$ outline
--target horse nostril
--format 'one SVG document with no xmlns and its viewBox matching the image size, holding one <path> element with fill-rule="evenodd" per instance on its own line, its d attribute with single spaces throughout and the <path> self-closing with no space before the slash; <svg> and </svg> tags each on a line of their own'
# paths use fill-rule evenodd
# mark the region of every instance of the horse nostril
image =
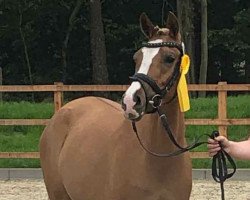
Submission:
<svg viewBox="0 0 250 200">
<path fill-rule="evenodd" d="M 138 106 L 142 105 L 142 101 L 140 96 L 136 95 L 135 97 L 134 95 L 134 102 L 136 103 L 135 106 Z"/>
<path fill-rule="evenodd" d="M 141 103 L 141 98 L 139 96 L 135 99 L 137 99 L 136 104 L 137 105 L 141 105 L 142 101 Z"/>
</svg>

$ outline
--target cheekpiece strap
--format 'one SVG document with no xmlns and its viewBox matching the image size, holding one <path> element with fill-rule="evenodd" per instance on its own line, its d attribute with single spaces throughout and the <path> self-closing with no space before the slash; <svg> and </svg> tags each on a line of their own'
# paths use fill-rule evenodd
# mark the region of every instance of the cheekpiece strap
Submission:
<svg viewBox="0 0 250 200">
<path fill-rule="evenodd" d="M 176 42 L 165 42 L 155 43 L 143 42 L 142 45 L 142 47 L 152 48 L 165 47 L 177 48 L 181 53 L 183 56 L 183 48 L 182 44 L 180 44 Z"/>
<path fill-rule="evenodd" d="M 155 92 L 161 96 L 162 96 L 163 92 L 164 94 L 165 87 L 164 89 L 160 89 L 159 87 L 154 80 L 150 77 L 142 73 L 135 73 L 134 75 L 129 78 L 133 81 L 139 81 L 142 85 L 144 84 L 140 81 L 143 81 L 147 83 L 154 91 Z"/>
</svg>

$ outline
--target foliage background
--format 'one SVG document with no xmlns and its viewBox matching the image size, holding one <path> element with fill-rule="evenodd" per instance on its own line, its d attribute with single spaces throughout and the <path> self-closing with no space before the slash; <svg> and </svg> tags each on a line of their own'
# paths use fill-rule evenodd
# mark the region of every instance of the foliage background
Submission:
<svg viewBox="0 0 250 200">
<path fill-rule="evenodd" d="M 92 81 L 92 69 L 90 47 L 90 31 L 89 2 L 85 0 L 76 18 L 74 26 L 69 39 L 67 63 L 67 69 L 63 72 L 62 59 L 62 46 L 68 27 L 69 19 L 76 2 L 75 0 L 0 0 L 0 66 L 3 71 L 3 85 L 24 84 L 30 84 L 29 70 L 26 62 L 24 43 L 21 38 L 20 29 L 23 33 L 27 52 L 30 62 L 30 68 L 33 84 L 52 84 L 57 81 L 62 81 L 66 84 L 94 84 Z M 249 83 L 250 53 L 250 12 L 248 0 L 208 0 L 208 28 L 209 32 L 208 37 L 209 51 L 208 78 L 207 83 L 216 83 L 219 81 L 226 81 L 229 83 Z M 141 42 L 145 39 L 140 31 L 139 22 L 139 17 L 142 12 L 146 12 L 151 19 L 156 24 L 161 25 L 162 21 L 162 14 L 166 15 L 169 10 L 176 12 L 176 1 L 172 0 L 168 1 L 162 13 L 162 0 L 149 0 L 145 1 L 133 0 L 102 0 L 102 14 L 104 25 L 105 38 L 107 51 L 107 61 L 109 76 L 109 82 L 112 84 L 127 84 L 129 75 L 133 74 L 134 66 L 132 58 L 133 54 L 139 47 Z M 199 0 L 193 0 L 194 4 L 194 8 L 186 8 L 196 11 L 193 18 L 195 26 L 195 37 L 198 45 L 200 41 L 200 23 Z M 198 52 L 197 57 L 194 61 L 197 69 L 196 80 L 198 80 L 199 65 Z M 21 24 L 19 18 L 22 17 Z"/>
</svg>

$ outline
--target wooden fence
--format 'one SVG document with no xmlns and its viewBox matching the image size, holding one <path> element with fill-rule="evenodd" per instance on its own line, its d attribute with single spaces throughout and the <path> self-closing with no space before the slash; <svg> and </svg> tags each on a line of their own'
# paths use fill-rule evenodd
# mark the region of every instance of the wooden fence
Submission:
<svg viewBox="0 0 250 200">
<path fill-rule="evenodd" d="M 189 91 L 213 91 L 218 92 L 218 115 L 216 119 L 186 119 L 185 122 L 186 125 L 217 125 L 219 130 L 220 134 L 227 136 L 227 126 L 232 125 L 250 125 L 250 118 L 236 119 L 227 119 L 227 91 L 250 91 L 250 84 L 228 84 L 225 82 L 219 82 L 218 85 L 214 84 L 192 84 L 188 85 Z M 61 108 L 63 104 L 63 92 L 82 91 L 124 91 L 129 87 L 125 85 L 64 85 L 57 81 L 54 85 L 22 85 L 0 86 L 0 92 L 54 92 L 54 110 L 55 112 Z M 49 119 L 0 119 L 0 125 L 45 125 L 49 123 Z M 0 152 L 0 158 L 39 158 L 39 152 Z M 208 158 L 208 152 L 191 152 L 191 158 Z"/>
</svg>

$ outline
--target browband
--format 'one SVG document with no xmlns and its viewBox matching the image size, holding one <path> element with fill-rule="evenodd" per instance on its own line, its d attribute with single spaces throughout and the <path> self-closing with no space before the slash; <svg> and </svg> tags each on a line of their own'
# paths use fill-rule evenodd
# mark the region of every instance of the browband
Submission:
<svg viewBox="0 0 250 200">
<path fill-rule="evenodd" d="M 166 47 L 177 48 L 181 53 L 182 56 L 184 52 L 183 53 L 183 48 L 182 44 L 175 42 L 165 42 L 155 43 L 143 42 L 142 45 L 142 47 L 153 48 L 162 47 Z"/>
</svg>

